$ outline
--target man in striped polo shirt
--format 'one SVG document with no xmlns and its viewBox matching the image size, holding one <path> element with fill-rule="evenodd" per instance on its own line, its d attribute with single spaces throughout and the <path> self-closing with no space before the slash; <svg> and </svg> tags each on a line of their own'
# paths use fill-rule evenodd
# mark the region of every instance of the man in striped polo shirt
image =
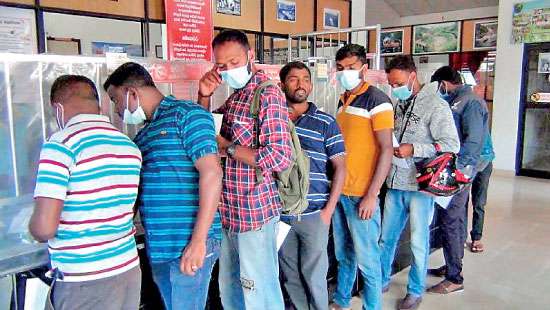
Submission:
<svg viewBox="0 0 550 310">
<path fill-rule="evenodd" d="M 381 217 L 378 195 L 391 166 L 393 151 L 392 137 L 394 121 L 393 116 L 393 108 L 390 98 L 377 88 L 364 81 L 364 76 L 367 70 L 366 52 L 364 47 L 356 44 L 350 44 L 339 49 L 336 55 L 337 77 L 342 87 L 346 90 L 340 99 L 338 113 L 336 119 L 342 131 L 346 148 L 346 165 L 347 173 L 340 203 L 335 212 L 333 223 L 336 257 L 338 261 L 338 281 L 334 300 L 336 309 L 350 308 L 351 294 L 358 266 L 361 272 L 364 284 L 363 295 L 363 309 L 381 309 L 381 280 L 380 249 L 378 243 L 380 235 Z"/>
<path fill-rule="evenodd" d="M 30 233 L 39 241 L 48 241 L 52 268 L 58 269 L 63 276 L 53 286 L 52 301 L 55 309 L 137 309 L 139 305 L 141 281 L 141 274 L 134 236 L 133 209 L 137 194 L 141 164 L 141 154 L 135 144 L 110 123 L 108 117 L 99 115 L 98 93 L 92 81 L 82 76 L 66 75 L 58 78 L 53 84 L 50 97 L 60 131 L 52 135 L 42 148 L 36 183 L 35 196 L 36 206 L 29 225 Z"/>
<path fill-rule="evenodd" d="M 221 225 L 217 208 L 221 193 L 221 180 L 222 176 L 212 114 L 193 102 L 178 100 L 171 96 L 166 97 L 158 90 L 146 69 L 135 63 L 126 63 L 115 70 L 103 86 L 115 104 L 118 113 L 126 123 L 134 124 L 145 122 L 145 126 L 139 131 L 134 140 L 142 152 L 143 164 L 138 204 L 146 235 L 146 248 L 154 279 L 161 293 L 166 309 L 204 309 L 206 301 L 212 269 L 219 255 L 221 232 Z"/>
<path fill-rule="evenodd" d="M 290 118 L 294 121 L 302 149 L 306 152 L 310 160 L 310 165 L 308 201 L 309 205 L 306 211 L 299 216 L 291 215 L 281 215 L 281 220 L 292 226 L 279 252 L 280 265 L 284 276 L 284 283 L 287 291 L 296 309 L 309 309 L 326 310 L 328 303 L 328 294 L 326 278 L 328 269 L 328 257 L 327 252 L 328 236 L 331 219 L 339 199 L 345 178 L 345 159 L 344 142 L 338 126 L 335 119 L 327 114 L 317 109 L 316 104 L 306 101 L 312 89 L 310 69 L 301 62 L 291 62 L 283 67 L 280 72 L 280 77 L 290 110 Z M 333 171 L 331 180 L 328 172 L 330 165 Z"/>
</svg>

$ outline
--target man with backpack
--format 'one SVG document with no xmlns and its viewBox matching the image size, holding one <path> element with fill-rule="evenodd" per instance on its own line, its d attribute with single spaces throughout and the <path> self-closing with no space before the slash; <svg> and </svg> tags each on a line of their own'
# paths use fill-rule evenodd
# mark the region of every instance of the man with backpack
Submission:
<svg viewBox="0 0 550 310">
<path fill-rule="evenodd" d="M 276 180 L 273 174 L 285 172 L 292 162 L 292 148 L 288 120 L 288 110 L 284 95 L 276 84 L 265 85 L 269 77 L 254 66 L 254 54 L 244 33 L 237 30 L 226 30 L 219 33 L 212 42 L 215 64 L 213 68 L 203 76 L 199 82 L 199 103 L 208 109 L 211 95 L 222 83 L 226 83 L 235 90 L 218 112 L 223 114 L 223 121 L 218 143 L 221 154 L 226 155 L 224 172 L 222 198 L 220 209 L 223 228 L 219 281 L 221 298 L 224 309 L 284 309 L 284 303 L 279 282 L 279 268 L 276 242 L 277 228 L 282 205 Z M 256 93 L 258 97 L 258 115 L 252 106 Z"/>
<path fill-rule="evenodd" d="M 296 309 L 310 309 L 325 310 L 328 304 L 328 294 L 326 278 L 328 267 L 327 248 L 331 218 L 338 202 L 345 178 L 345 155 L 343 139 L 335 119 L 317 108 L 315 104 L 307 101 L 308 96 L 312 90 L 311 73 L 308 67 L 303 62 L 290 62 L 280 70 L 280 78 L 290 111 L 290 118 L 294 122 L 302 149 L 307 153 L 310 162 L 309 179 L 309 192 L 307 196 L 308 208 L 299 215 L 287 214 L 281 215 L 281 220 L 292 226 L 280 250 L 279 256 L 285 287 Z M 328 173 L 332 167 L 332 178 Z"/>
<path fill-rule="evenodd" d="M 381 276 L 379 240 L 381 218 L 378 195 L 390 168 L 393 154 L 392 136 L 394 120 L 391 100 L 380 90 L 364 81 L 364 77 L 367 70 L 366 49 L 358 44 L 351 44 L 343 47 L 336 53 L 337 79 L 346 91 L 340 98 L 337 120 L 343 134 L 346 151 L 346 167 L 347 171 L 341 199 L 333 218 L 333 226 L 336 257 L 338 261 L 338 277 L 333 309 L 345 309 L 350 307 L 352 289 L 354 285 L 358 266 L 362 275 L 364 285 L 363 296 L 363 309 L 381 309 Z"/>
</svg>

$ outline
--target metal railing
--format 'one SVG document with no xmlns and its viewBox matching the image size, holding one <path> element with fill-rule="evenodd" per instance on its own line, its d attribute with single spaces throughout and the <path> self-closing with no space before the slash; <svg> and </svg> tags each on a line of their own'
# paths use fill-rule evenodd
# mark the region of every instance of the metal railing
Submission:
<svg viewBox="0 0 550 310">
<path fill-rule="evenodd" d="M 299 34 L 290 34 L 288 40 L 288 57 L 289 61 L 298 60 L 305 60 L 312 57 L 326 57 L 327 48 L 331 49 L 340 47 L 349 43 L 357 43 L 361 41 L 360 34 L 365 33 L 365 46 L 369 36 L 369 31 L 376 31 L 376 48 L 374 53 L 368 53 L 367 58 L 372 60 L 373 64 L 372 69 L 379 70 L 380 66 L 380 37 L 381 25 L 376 25 L 321 31 Z M 305 57 L 301 57 L 301 52 L 305 50 Z M 292 46 L 294 41 L 298 41 L 296 47 Z M 293 54 L 294 49 L 296 49 L 296 58 Z M 306 44 L 304 49 L 303 42 Z"/>
</svg>

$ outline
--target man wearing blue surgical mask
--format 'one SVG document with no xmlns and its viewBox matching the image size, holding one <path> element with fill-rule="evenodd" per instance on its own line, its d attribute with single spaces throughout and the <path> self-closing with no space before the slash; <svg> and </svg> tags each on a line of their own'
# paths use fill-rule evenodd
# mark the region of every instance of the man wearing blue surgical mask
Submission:
<svg viewBox="0 0 550 310">
<path fill-rule="evenodd" d="M 212 42 L 215 66 L 203 76 L 199 83 L 198 99 L 204 108 L 209 108 L 210 98 L 216 89 L 223 83 L 235 90 L 217 112 L 224 114 L 218 143 L 221 153 L 226 155 L 222 197 L 220 208 L 223 230 L 219 280 L 221 298 L 224 309 L 232 310 L 249 309 L 285 309 L 278 276 L 279 272 L 276 236 L 281 208 L 281 203 L 273 174 L 285 170 L 289 165 L 292 156 L 288 123 L 288 109 L 285 96 L 276 84 L 267 86 L 260 92 L 258 117 L 251 117 L 250 108 L 255 92 L 261 84 L 269 80 L 267 75 L 254 66 L 254 53 L 251 49 L 246 34 L 237 30 L 226 30 L 218 34 Z M 256 177 L 257 170 L 262 172 L 263 181 Z M 256 138 L 259 145 L 254 146 Z"/>
<path fill-rule="evenodd" d="M 394 120 L 391 99 L 380 90 L 364 81 L 364 76 L 367 69 L 366 49 L 358 44 L 351 44 L 341 48 L 336 54 L 337 78 L 342 87 L 347 91 L 340 98 L 337 122 L 341 129 L 346 149 L 346 177 L 340 200 L 333 217 L 333 225 L 335 252 L 338 263 L 338 276 L 333 309 L 350 309 L 351 295 L 358 268 L 360 269 L 364 285 L 363 297 L 363 309 L 381 310 L 381 279 L 379 238 L 381 217 L 378 195 L 390 168 L 393 153 L 392 138 Z"/>
<path fill-rule="evenodd" d="M 489 119 L 487 106 L 484 100 L 475 94 L 470 85 L 463 84 L 461 74 L 449 66 L 445 66 L 438 69 L 432 76 L 433 83 L 439 83 L 440 95 L 445 98 L 451 107 L 461 143 L 461 147 L 457 161 L 457 167 L 466 175 L 473 178 L 477 172 L 483 172 L 487 167 L 490 161 L 483 160 L 485 140 L 490 139 L 488 123 Z M 455 195 L 446 209 L 437 207 L 440 216 L 443 239 L 443 248 L 446 265 L 437 269 L 429 270 L 431 274 L 446 277 L 443 281 L 428 290 L 432 293 L 445 294 L 464 290 L 462 268 L 462 261 L 464 254 L 464 244 L 466 240 L 467 218 L 467 208 L 470 187 L 466 188 Z M 479 246 L 479 236 L 472 231 L 472 246 Z"/>
<path fill-rule="evenodd" d="M 221 191 L 222 172 L 219 161 L 213 118 L 208 111 L 190 101 L 178 100 L 171 96 L 165 97 L 156 87 L 150 74 L 140 64 L 129 62 L 117 68 L 105 82 L 104 87 L 114 104 L 117 112 L 127 124 L 146 123 L 133 140 L 141 150 L 143 157 L 138 205 L 145 233 L 147 253 L 154 281 L 159 289 L 166 309 L 204 309 L 212 270 L 219 255 L 221 240 L 221 226 L 217 209 Z"/>
<path fill-rule="evenodd" d="M 384 291 L 389 291 L 393 261 L 400 236 L 409 218 L 411 237 L 410 246 L 413 258 L 409 275 L 409 281 L 405 298 L 398 304 L 398 309 L 416 309 L 420 304 L 425 291 L 430 245 L 430 227 L 434 212 L 434 200 L 432 196 L 418 191 L 416 163 L 435 156 L 439 152 L 459 152 L 459 141 L 451 110 L 446 102 L 440 98 L 438 91 L 438 83 L 420 84 L 414 60 L 409 56 L 395 56 L 386 67 L 387 77 L 394 97 L 398 100 L 395 106 L 395 135 L 399 145 L 394 150 L 395 159 L 386 182 L 388 189 L 385 202 L 380 243 L 381 249 L 382 274 Z"/>
</svg>

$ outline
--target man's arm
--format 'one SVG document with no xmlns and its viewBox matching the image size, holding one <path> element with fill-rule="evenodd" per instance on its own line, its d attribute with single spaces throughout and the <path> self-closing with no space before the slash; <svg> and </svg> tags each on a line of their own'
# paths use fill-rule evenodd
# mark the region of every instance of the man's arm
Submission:
<svg viewBox="0 0 550 310">
<path fill-rule="evenodd" d="M 363 220 L 370 219 L 378 206 L 377 201 L 381 186 L 383 185 L 390 170 L 392 162 L 393 152 L 393 129 L 382 129 L 374 132 L 377 144 L 378 144 L 380 151 L 377 161 L 376 167 L 369 187 L 359 206 L 359 215 Z"/>
<path fill-rule="evenodd" d="M 434 110 L 432 113 L 429 126 L 430 131 L 435 143 L 441 148 L 441 152 L 447 152 L 458 153 L 460 149 L 460 142 L 451 110 L 446 102 L 442 102 L 434 105 Z M 414 151 L 413 153 L 414 157 L 423 158 L 430 158 L 436 155 L 436 150 L 434 144 L 425 144 L 415 143 L 413 146 Z"/>
<path fill-rule="evenodd" d="M 341 156 L 336 156 L 330 160 L 334 170 L 334 172 L 331 185 L 331 189 L 329 199 L 325 207 L 321 211 L 321 217 L 324 223 L 328 225 L 330 224 L 332 216 L 339 200 L 345 181 L 346 173 L 345 156 L 343 155 Z"/>
<path fill-rule="evenodd" d="M 479 160 L 483 145 L 485 134 L 484 120 L 487 113 L 483 108 L 482 103 L 475 100 L 467 104 L 463 112 L 462 123 L 462 135 L 463 139 L 457 162 L 457 168 L 462 169 L 468 166 L 475 168 Z"/>
<path fill-rule="evenodd" d="M 46 242 L 51 239 L 56 235 L 64 203 L 64 201 L 62 200 L 50 198 L 38 197 L 35 200 L 35 207 L 29 223 L 29 230 L 32 236 L 39 242 Z"/>
<path fill-rule="evenodd" d="M 212 69 L 205 74 L 199 81 L 198 100 L 199 105 L 203 106 L 206 110 L 210 110 L 210 99 L 216 89 L 221 85 L 222 81 L 221 77 L 217 71 L 216 65 L 214 65 Z"/>
<path fill-rule="evenodd" d="M 263 170 L 277 172 L 284 171 L 290 164 L 291 154 L 290 137 L 288 125 L 288 110 L 284 96 L 278 88 L 274 87 L 267 87 L 261 97 L 261 102 L 260 119 L 262 119 L 260 130 L 260 145 L 257 150 L 246 146 L 236 146 L 233 158 L 253 167 L 258 167 Z M 222 154 L 223 154 L 231 142 L 222 137 L 218 137 L 218 144 Z"/>
<path fill-rule="evenodd" d="M 199 173 L 199 208 L 191 240 L 184 250 L 180 264 L 181 271 L 191 276 L 195 275 L 196 270 L 202 267 L 206 253 L 206 243 L 209 230 L 216 214 L 221 193 L 222 185 L 222 169 L 221 169 L 218 156 L 214 154 L 210 154 L 196 160 L 194 165 Z"/>
</svg>

